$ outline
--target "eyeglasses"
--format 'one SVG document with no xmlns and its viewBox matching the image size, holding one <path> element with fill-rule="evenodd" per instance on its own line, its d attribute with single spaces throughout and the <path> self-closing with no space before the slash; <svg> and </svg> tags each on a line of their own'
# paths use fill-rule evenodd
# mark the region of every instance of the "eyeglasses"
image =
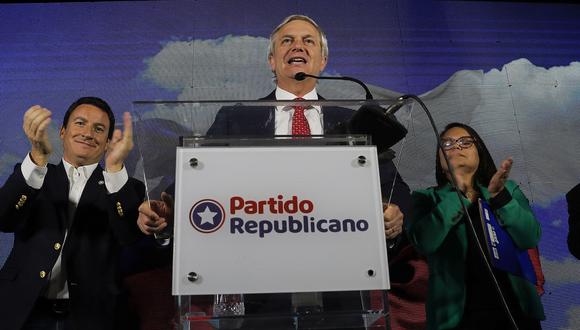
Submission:
<svg viewBox="0 0 580 330">
<path fill-rule="evenodd" d="M 469 148 L 475 143 L 475 139 L 473 137 L 469 136 L 464 136 L 457 139 L 449 138 L 442 138 L 441 141 L 441 145 L 444 150 L 449 150 L 454 149 L 455 145 L 459 146 L 460 149 L 465 149 Z"/>
</svg>

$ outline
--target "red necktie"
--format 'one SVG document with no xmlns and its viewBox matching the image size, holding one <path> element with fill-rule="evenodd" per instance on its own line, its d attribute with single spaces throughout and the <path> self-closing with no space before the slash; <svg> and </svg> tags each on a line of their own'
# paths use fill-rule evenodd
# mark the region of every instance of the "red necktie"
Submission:
<svg viewBox="0 0 580 330">
<path fill-rule="evenodd" d="M 294 111 L 292 119 L 292 135 L 310 135 L 310 128 L 307 120 L 304 114 L 304 110 L 305 110 L 303 106 L 293 106 Z M 304 100 L 301 98 L 297 98 L 294 100 Z"/>
</svg>

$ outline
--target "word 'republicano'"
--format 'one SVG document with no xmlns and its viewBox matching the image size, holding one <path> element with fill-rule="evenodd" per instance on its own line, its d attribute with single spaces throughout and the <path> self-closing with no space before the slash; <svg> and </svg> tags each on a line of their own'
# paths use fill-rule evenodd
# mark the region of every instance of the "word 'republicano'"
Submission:
<svg viewBox="0 0 580 330">
<path fill-rule="evenodd" d="M 261 238 L 273 233 L 282 234 L 325 233 L 358 232 L 363 232 L 368 230 L 369 224 L 367 220 L 363 219 L 345 219 L 323 218 L 316 218 L 310 215 L 315 209 L 315 205 L 313 201 L 307 199 L 301 200 L 296 195 L 286 200 L 279 194 L 276 198 L 272 197 L 264 200 L 246 200 L 239 196 L 234 196 L 230 198 L 230 206 L 229 210 L 231 215 L 238 213 L 250 215 L 254 218 L 254 215 L 275 214 L 288 214 L 287 217 L 272 219 L 249 219 L 241 215 L 230 218 L 230 234 L 256 234 Z"/>
</svg>

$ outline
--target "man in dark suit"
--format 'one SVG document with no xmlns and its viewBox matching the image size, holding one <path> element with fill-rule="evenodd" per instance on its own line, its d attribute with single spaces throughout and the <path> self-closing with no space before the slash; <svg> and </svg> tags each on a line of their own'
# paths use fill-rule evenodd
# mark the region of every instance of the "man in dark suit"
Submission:
<svg viewBox="0 0 580 330">
<path fill-rule="evenodd" d="M 302 72 L 317 76 L 324 70 L 328 59 L 328 46 L 325 34 L 314 20 L 304 15 L 293 15 L 286 18 L 271 34 L 268 61 L 276 79 L 277 88 L 261 100 L 315 100 L 324 99 L 316 92 L 316 80 L 309 78 L 299 81 L 294 78 L 297 72 Z M 338 107 L 324 108 L 312 105 L 299 111 L 294 107 L 260 107 L 239 109 L 235 107 L 228 107 L 220 110 L 207 133 L 208 136 L 264 136 L 287 135 L 321 135 L 346 122 L 355 114 L 352 110 Z M 388 197 L 391 186 L 395 185 L 391 202 L 384 210 L 385 233 L 388 239 L 394 239 L 401 236 L 404 215 L 410 206 L 409 188 L 398 174 L 390 158 L 380 163 L 381 184 L 384 196 Z M 172 206 L 163 201 L 153 201 L 141 204 L 138 225 L 144 233 L 150 235 L 165 230 L 172 219 Z M 297 124 L 302 127 L 307 126 L 307 131 L 301 131 Z M 162 199 L 169 201 L 168 196 L 164 194 Z"/>
<path fill-rule="evenodd" d="M 322 30 L 311 18 L 300 15 L 292 15 L 285 19 L 272 33 L 270 38 L 269 61 L 270 67 L 275 76 L 277 88 L 262 100 L 323 100 L 316 90 L 316 80 L 309 78 L 299 81 L 294 78 L 296 73 L 301 72 L 317 76 L 324 70 L 328 57 L 328 48 L 326 38 Z M 268 137 L 280 135 L 321 135 L 348 121 L 356 112 L 346 108 L 313 106 L 297 107 L 279 107 L 223 107 L 218 113 L 206 135 L 217 137 L 255 136 Z M 402 227 L 404 215 L 410 208 L 410 190 L 397 172 L 394 165 L 389 157 L 385 157 L 379 164 L 381 187 L 385 200 L 390 200 L 384 211 L 384 226 L 387 240 L 399 243 L 402 239 Z M 161 200 L 152 200 L 141 204 L 138 224 L 143 233 L 149 235 L 162 232 L 171 227 L 173 216 L 172 186 L 162 193 Z M 284 310 L 290 311 L 290 299 L 270 299 L 269 295 L 255 295 L 250 299 L 246 299 L 246 312 L 268 312 Z M 325 310 L 352 308 L 360 308 L 360 298 L 357 293 L 336 293 L 325 297 L 324 306 Z M 393 196 L 389 198 L 393 184 Z M 391 245 L 391 254 L 395 251 Z"/>
<path fill-rule="evenodd" d="M 130 113 L 125 113 L 123 118 L 124 130 L 114 129 L 114 115 L 106 101 L 93 97 L 84 97 L 73 103 L 66 112 L 60 132 L 63 148 L 63 160 L 57 165 L 47 163 L 52 151 L 46 130 L 51 121 L 51 111 L 40 106 L 33 106 L 24 115 L 23 127 L 32 147 L 22 163 L 16 165 L 14 171 L 0 190 L 0 231 L 14 233 L 14 246 L 0 273 L 0 328 L 7 330 L 26 329 L 122 329 L 121 290 L 118 269 L 118 258 L 122 245 L 133 241 L 141 235 L 136 225 L 137 209 L 144 196 L 143 183 L 129 177 L 123 163 L 133 146 Z M 105 170 L 98 164 L 104 158 Z"/>
<path fill-rule="evenodd" d="M 568 247 L 571 254 L 580 260 L 580 183 L 572 189 L 567 193 L 566 197 L 568 206 L 569 218 L 569 230 L 567 240 Z"/>
</svg>

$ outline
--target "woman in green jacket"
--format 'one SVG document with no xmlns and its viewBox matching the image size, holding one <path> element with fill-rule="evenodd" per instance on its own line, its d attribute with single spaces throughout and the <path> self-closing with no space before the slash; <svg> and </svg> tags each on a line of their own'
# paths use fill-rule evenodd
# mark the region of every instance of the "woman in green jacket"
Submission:
<svg viewBox="0 0 580 330">
<path fill-rule="evenodd" d="M 418 251 L 426 256 L 429 266 L 429 288 L 426 308 L 428 329 L 511 329 L 511 324 L 475 243 L 476 239 L 466 224 L 467 218 L 461 206 L 458 195 L 450 182 L 450 173 L 441 151 L 437 149 L 436 162 L 436 172 L 437 186 L 413 192 L 413 215 L 406 225 L 408 235 Z M 450 123 L 440 135 L 442 147 L 449 158 L 463 200 L 473 221 L 479 241 L 485 250 L 486 245 L 477 201 L 479 197 L 488 202 L 500 224 L 510 235 L 516 246 L 524 250 L 537 246 L 540 236 L 540 226 L 533 214 L 527 199 L 515 183 L 507 179 L 513 162 L 511 158 L 504 160 L 498 170 L 481 138 L 471 127 L 458 123 Z M 493 271 L 517 325 L 521 329 L 541 329 L 540 322 L 544 317 L 543 307 L 533 284 L 520 277 L 495 269 Z"/>
</svg>

